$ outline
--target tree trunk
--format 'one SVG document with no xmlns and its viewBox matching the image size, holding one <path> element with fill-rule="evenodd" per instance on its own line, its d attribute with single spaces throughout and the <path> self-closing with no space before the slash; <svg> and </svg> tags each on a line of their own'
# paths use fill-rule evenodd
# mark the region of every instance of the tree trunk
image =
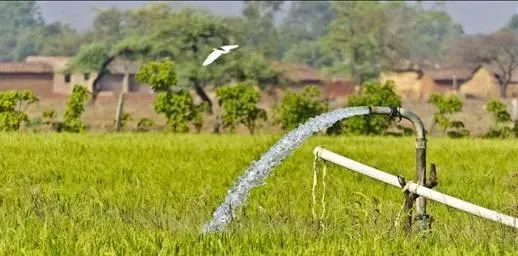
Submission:
<svg viewBox="0 0 518 256">
<path fill-rule="evenodd" d="M 201 85 L 196 81 L 192 81 L 193 83 L 196 94 L 204 101 L 208 103 L 209 107 L 209 114 L 213 115 L 213 104 L 211 100 Z"/>
<path fill-rule="evenodd" d="M 514 98 L 512 102 L 512 119 L 514 123 L 514 128 L 517 129 L 518 129 L 518 99 L 516 98 Z"/>
<path fill-rule="evenodd" d="M 504 99 L 505 99 L 507 94 L 506 95 L 508 84 L 508 82 L 503 82 L 500 87 L 500 97 Z"/>
<path fill-rule="evenodd" d="M 118 133 L 121 130 L 122 126 L 123 109 L 124 103 L 124 98 L 125 94 L 123 91 L 121 94 L 120 92 L 119 99 L 116 114 L 115 128 Z"/>
<path fill-rule="evenodd" d="M 221 123 L 219 113 L 217 116 L 216 114 L 216 118 L 214 126 L 213 131 L 214 134 L 218 134 L 220 133 L 220 129 Z"/>
</svg>

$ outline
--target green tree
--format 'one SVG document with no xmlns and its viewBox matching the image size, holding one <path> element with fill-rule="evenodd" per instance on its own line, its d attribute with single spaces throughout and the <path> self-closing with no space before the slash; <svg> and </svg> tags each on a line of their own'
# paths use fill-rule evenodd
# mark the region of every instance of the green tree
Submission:
<svg viewBox="0 0 518 256">
<path fill-rule="evenodd" d="M 66 110 L 64 114 L 63 127 L 65 132 L 71 132 L 75 133 L 82 132 L 86 130 L 86 125 L 79 119 L 85 110 L 84 105 L 90 96 L 90 92 L 82 85 L 76 84 L 73 88 L 72 93 L 69 98 L 67 102 Z"/>
<path fill-rule="evenodd" d="M 0 34 L 2 35 L 0 39 L 0 58 L 18 61 L 22 60 L 27 54 L 32 54 L 33 49 L 26 49 L 29 47 L 22 47 L 21 43 L 22 39 L 26 39 L 26 35 L 32 33 L 32 30 L 39 28 L 43 25 L 43 21 L 41 17 L 39 7 L 36 1 L 29 1 L 25 2 L 19 1 L 2 1 L 0 4 Z"/>
<path fill-rule="evenodd" d="M 466 130 L 462 121 L 455 120 L 451 121 L 448 116 L 449 115 L 460 112 L 463 106 L 463 102 L 460 98 L 455 95 L 450 95 L 446 96 L 438 93 L 434 93 L 429 98 L 428 102 L 432 104 L 436 107 L 438 111 L 434 115 L 432 126 L 430 129 L 430 132 L 437 123 L 442 129 L 444 135 L 450 127 L 451 128 L 455 129 L 448 132 L 448 136 L 453 137 L 462 137 L 469 134 L 469 131 Z"/>
<path fill-rule="evenodd" d="M 279 29 L 280 51 L 280 56 L 286 60 L 302 62 L 312 66 L 316 67 L 319 58 L 316 56 L 319 48 L 318 40 L 328 33 L 328 28 L 330 23 L 334 17 L 334 13 L 331 8 L 331 1 L 292 1 L 286 17 L 283 20 Z"/>
<path fill-rule="evenodd" d="M 388 81 L 384 84 L 374 81 L 368 81 L 361 86 L 361 91 L 359 95 L 350 96 L 346 105 L 347 107 L 366 106 L 376 106 L 399 107 L 401 106 L 401 99 L 394 91 L 394 84 L 392 81 Z M 367 115 L 363 116 L 353 117 L 336 124 L 334 128 L 336 133 L 340 133 L 340 131 L 345 131 L 353 134 L 372 135 L 380 135 L 386 132 L 386 131 L 391 125 L 394 119 L 393 117 L 387 118 L 386 116 L 372 115 Z"/>
<path fill-rule="evenodd" d="M 45 24 L 41 16 L 39 7 L 37 1 L 5 1 L 0 3 L 0 33 L 2 36 L 0 39 L 0 59 L 19 61 L 23 60 L 30 55 L 70 55 L 75 54 L 78 49 L 80 44 L 84 39 L 75 30 L 70 27 L 57 22 L 50 24 Z"/>
<path fill-rule="evenodd" d="M 486 135 L 486 137 L 493 138 L 506 138 L 511 136 L 513 128 L 512 127 L 512 121 L 510 113 L 507 110 L 507 106 L 503 103 L 497 100 L 492 100 L 487 103 L 486 108 L 488 112 L 492 114 L 494 121 L 493 127 L 491 127 L 490 131 Z"/>
<path fill-rule="evenodd" d="M 286 92 L 286 93 L 280 103 L 274 107 L 275 122 L 281 125 L 281 128 L 285 130 L 291 130 L 295 128 L 300 124 L 305 122 L 311 118 L 320 114 L 328 110 L 328 106 L 326 102 L 320 99 L 320 89 L 316 86 L 306 86 L 301 93 L 291 92 Z"/>
<path fill-rule="evenodd" d="M 464 33 L 461 25 L 454 22 L 452 18 L 444 9 L 443 3 L 435 4 L 431 9 L 418 11 L 411 22 L 411 29 L 407 39 L 410 44 L 409 47 L 411 58 L 416 59 L 436 60 L 446 55 L 448 50 L 448 43 L 453 40 L 460 38 Z"/>
<path fill-rule="evenodd" d="M 35 96 L 32 92 L 27 90 L 21 91 L 15 91 L 11 90 L 11 91 L 0 92 L 0 131 L 14 131 L 18 130 L 21 126 L 23 122 L 29 122 L 28 116 L 25 112 L 29 105 L 39 101 L 39 98 Z"/>
<path fill-rule="evenodd" d="M 177 84 L 176 66 L 174 62 L 168 59 L 160 61 L 151 61 L 146 63 L 140 67 L 136 75 L 136 79 L 143 83 L 149 84 L 153 90 L 157 95 L 154 102 L 154 107 L 157 112 L 165 115 L 169 127 L 175 132 L 187 132 L 189 129 L 188 125 L 193 121 L 199 122 L 199 113 L 200 107 L 194 104 L 192 97 L 187 89 L 178 87 Z"/>
<path fill-rule="evenodd" d="M 336 69 L 347 69 L 353 80 L 360 84 L 366 81 L 377 77 L 382 67 L 379 63 L 379 59 L 381 55 L 380 38 L 382 31 L 383 11 L 382 4 L 378 1 L 359 2 L 351 1 L 345 1 L 343 2 L 332 2 L 332 8 L 335 14 L 335 19 L 330 23 L 329 33 L 326 37 L 325 42 L 332 48 L 335 53 L 342 60 L 336 63 Z"/>
<path fill-rule="evenodd" d="M 277 57 L 278 53 L 279 40 L 277 31 L 273 23 L 275 15 L 280 9 L 284 1 L 244 1 L 243 15 L 245 23 L 244 27 L 245 29 L 247 41 L 246 45 L 263 54 L 268 57 Z"/>
<path fill-rule="evenodd" d="M 511 30 L 515 33 L 518 33 L 518 14 L 513 14 L 506 25 L 505 28 L 507 28 Z"/>
<path fill-rule="evenodd" d="M 266 120 L 267 118 L 266 111 L 257 106 L 261 97 L 261 93 L 248 85 L 239 84 L 237 85 L 229 85 L 223 86 L 217 89 L 216 93 L 219 103 L 222 109 L 222 116 L 223 126 L 233 132 L 238 124 L 242 124 L 248 129 L 251 134 L 255 134 L 254 133 L 258 119 Z"/>
</svg>

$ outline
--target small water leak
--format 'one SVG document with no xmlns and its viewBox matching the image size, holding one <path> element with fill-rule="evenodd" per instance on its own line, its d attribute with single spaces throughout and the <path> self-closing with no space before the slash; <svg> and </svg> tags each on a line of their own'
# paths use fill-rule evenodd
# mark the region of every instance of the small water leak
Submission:
<svg viewBox="0 0 518 256">
<path fill-rule="evenodd" d="M 354 116 L 369 114 L 369 107 L 351 107 L 338 109 L 320 115 L 309 120 L 287 134 L 274 145 L 258 160 L 253 162 L 245 171 L 244 175 L 238 178 L 238 182 L 230 189 L 223 203 L 217 208 L 213 214 L 213 219 L 203 227 L 203 232 L 221 231 L 226 224 L 230 223 L 234 216 L 235 210 L 247 197 L 251 189 L 262 184 L 273 168 L 289 155 L 293 150 L 299 146 L 309 137 L 314 133 L 330 127 L 338 121 Z"/>
</svg>

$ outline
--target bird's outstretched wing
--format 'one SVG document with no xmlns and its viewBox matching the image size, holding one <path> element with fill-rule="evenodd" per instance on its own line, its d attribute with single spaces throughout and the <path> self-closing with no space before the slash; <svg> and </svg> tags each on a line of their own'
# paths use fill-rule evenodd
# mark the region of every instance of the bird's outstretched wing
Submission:
<svg viewBox="0 0 518 256">
<path fill-rule="evenodd" d="M 218 50 L 214 50 L 213 52 L 209 54 L 209 55 L 205 60 L 203 63 L 203 66 L 206 66 L 212 63 L 213 62 L 222 55 L 222 51 Z"/>
<path fill-rule="evenodd" d="M 220 47 L 226 51 L 228 51 L 236 48 L 240 46 L 238 45 L 227 45 Z"/>
</svg>

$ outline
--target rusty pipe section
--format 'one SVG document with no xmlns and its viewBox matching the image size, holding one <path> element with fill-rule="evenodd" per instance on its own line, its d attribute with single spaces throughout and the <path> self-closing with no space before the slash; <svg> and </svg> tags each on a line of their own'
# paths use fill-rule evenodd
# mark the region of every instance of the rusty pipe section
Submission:
<svg viewBox="0 0 518 256">
<path fill-rule="evenodd" d="M 405 119 L 409 121 L 413 124 L 416 134 L 416 176 L 417 180 L 416 183 L 420 185 L 426 185 L 426 131 L 423 123 L 421 119 L 414 112 L 407 110 L 403 108 L 387 107 L 369 107 L 370 111 L 370 114 L 381 114 L 400 117 Z M 424 222 L 426 222 L 429 216 L 426 213 L 426 199 L 420 195 L 416 200 L 416 212 L 415 219 L 423 221 L 421 225 L 428 225 Z"/>
</svg>

